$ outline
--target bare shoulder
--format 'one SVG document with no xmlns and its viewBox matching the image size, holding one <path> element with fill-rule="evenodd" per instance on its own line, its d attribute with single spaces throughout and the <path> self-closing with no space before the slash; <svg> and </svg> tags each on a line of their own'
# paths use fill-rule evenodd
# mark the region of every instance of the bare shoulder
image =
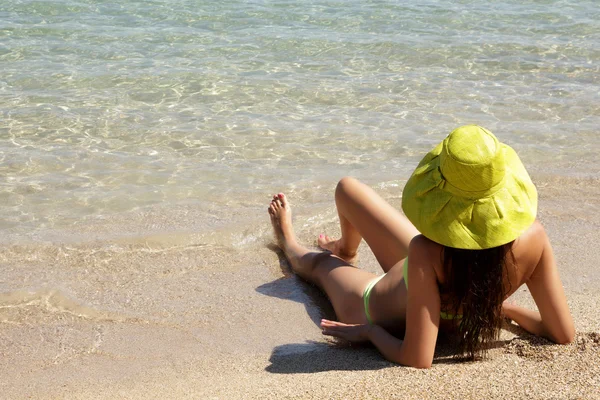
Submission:
<svg viewBox="0 0 600 400">
<path fill-rule="evenodd" d="M 524 235 L 535 237 L 539 237 L 542 236 L 546 237 L 546 233 L 544 228 L 540 221 L 536 219 L 533 223 L 524 233 Z"/>
<path fill-rule="evenodd" d="M 545 247 L 549 245 L 549 239 L 543 226 L 537 218 L 532 225 L 517 239 L 513 245 L 513 250 L 518 258 L 523 258 L 527 259 L 531 262 L 534 258 L 537 263 Z"/>
<path fill-rule="evenodd" d="M 426 268 L 434 271 L 438 281 L 443 281 L 443 275 L 444 277 L 442 261 L 443 251 L 443 246 L 431 240 L 420 234 L 413 238 L 409 246 L 408 256 L 410 260 L 410 265 L 418 265 L 422 268 Z"/>
<path fill-rule="evenodd" d="M 545 230 L 542 224 L 537 219 L 514 243 L 512 249 L 519 270 L 514 278 L 519 284 L 519 285 L 529 280 L 530 278 L 538 268 L 543 259 L 546 259 L 547 263 L 553 264 L 552 248 Z"/>
<path fill-rule="evenodd" d="M 443 246 L 427 238 L 421 234 L 414 237 L 411 241 L 409 247 L 409 257 L 417 257 L 421 259 L 429 259 L 434 261 L 441 261 L 440 255 L 443 250 Z"/>
</svg>

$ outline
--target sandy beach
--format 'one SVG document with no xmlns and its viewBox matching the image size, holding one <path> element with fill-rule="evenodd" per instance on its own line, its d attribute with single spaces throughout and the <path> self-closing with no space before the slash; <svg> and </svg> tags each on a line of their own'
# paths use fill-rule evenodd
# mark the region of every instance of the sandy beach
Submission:
<svg viewBox="0 0 600 400">
<path fill-rule="evenodd" d="M 259 232 L 260 242 L 239 246 L 209 241 L 206 235 L 201 245 L 195 235 L 146 238 L 143 243 L 130 240 L 6 245 L 0 252 L 5 281 L 19 282 L 25 287 L 43 287 L 43 281 L 64 278 L 62 287 L 7 293 L 0 296 L 0 399 L 188 399 L 282 399 L 354 399 L 361 398 L 436 399 L 591 399 L 600 398 L 600 280 L 598 243 L 600 223 L 600 187 L 598 179 L 534 177 L 540 196 L 539 217 L 551 238 L 577 331 L 576 341 L 564 347 L 530 335 L 513 324 L 506 324 L 499 340 L 484 361 L 456 362 L 452 357 L 452 345 L 439 339 L 433 367 L 425 371 L 395 365 L 384 360 L 373 347 L 336 343 L 322 336 L 317 322 L 323 317 L 334 318 L 331 307 L 321 292 L 291 275 L 285 262 L 274 248 L 265 206 L 256 204 L 256 220 L 247 229 Z M 312 244 L 320 232 L 337 233 L 333 202 L 319 210 L 299 193 L 290 193 L 297 233 L 301 241 Z M 361 246 L 359 267 L 378 272 L 378 265 L 366 246 Z M 518 304 L 535 307 L 525 287 L 513 297 Z M 394 205 L 399 206 L 400 190 L 388 189 L 378 191 Z M 316 213 L 325 223 L 314 225 Z"/>
</svg>

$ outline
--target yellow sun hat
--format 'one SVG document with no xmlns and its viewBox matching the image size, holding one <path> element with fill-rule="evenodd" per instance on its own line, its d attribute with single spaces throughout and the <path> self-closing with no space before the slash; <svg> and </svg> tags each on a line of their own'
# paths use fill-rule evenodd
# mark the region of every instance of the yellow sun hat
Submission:
<svg viewBox="0 0 600 400">
<path fill-rule="evenodd" d="M 402 198 L 402 207 L 406 216 L 425 237 L 445 246 L 464 249 L 485 249 L 499 246 L 513 241 L 535 221 L 537 209 L 537 191 L 520 159 L 512 148 L 500 142 L 490 131 L 474 124 L 456 128 L 437 146 L 423 158 L 406 184 Z"/>
</svg>

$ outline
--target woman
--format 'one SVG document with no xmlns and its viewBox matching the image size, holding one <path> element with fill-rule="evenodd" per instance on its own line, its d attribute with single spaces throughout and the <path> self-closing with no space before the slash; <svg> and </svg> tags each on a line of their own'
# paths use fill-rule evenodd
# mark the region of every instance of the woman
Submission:
<svg viewBox="0 0 600 400">
<path fill-rule="evenodd" d="M 341 228 L 341 238 L 337 240 L 321 235 L 317 244 L 327 252 L 313 252 L 297 242 L 292 228 L 290 204 L 284 194 L 275 195 L 268 209 L 276 236 L 295 273 L 320 287 L 330 298 L 339 322 L 321 320 L 322 333 L 355 342 L 371 341 L 387 360 L 412 367 L 427 368 L 431 366 L 439 330 L 457 332 L 460 340 L 460 353 L 472 358 L 485 350 L 488 344 L 497 338 L 503 317 L 510 318 L 527 331 L 559 343 L 570 343 L 574 337 L 574 327 L 548 238 L 541 224 L 536 220 L 537 192 L 524 167 L 513 149 L 499 142 L 491 132 L 479 126 L 471 125 L 456 129 L 422 160 L 407 183 L 403 193 L 402 207 L 406 217 L 388 204 L 370 188 L 352 178 L 343 178 L 336 187 L 335 197 Z M 363 238 L 367 242 L 385 273 L 380 277 L 354 267 L 358 245 Z M 523 284 L 527 284 L 540 312 L 528 310 L 504 301 Z"/>
</svg>

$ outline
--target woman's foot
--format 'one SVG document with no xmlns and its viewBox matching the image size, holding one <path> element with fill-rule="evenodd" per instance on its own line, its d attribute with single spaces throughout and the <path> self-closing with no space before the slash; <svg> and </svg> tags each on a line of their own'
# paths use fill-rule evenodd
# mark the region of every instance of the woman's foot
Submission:
<svg viewBox="0 0 600 400">
<path fill-rule="evenodd" d="M 350 253 L 344 250 L 341 243 L 341 239 L 336 240 L 326 235 L 319 235 L 317 242 L 319 247 L 325 250 L 329 251 L 334 255 L 344 260 L 350 264 L 355 265 L 358 258 L 357 252 Z"/>
<path fill-rule="evenodd" d="M 296 245 L 296 239 L 292 225 L 292 214 L 290 205 L 287 200 L 286 196 L 282 193 L 278 193 L 280 194 L 274 195 L 268 209 L 271 221 L 278 244 L 278 245 L 288 256 L 290 245 Z"/>
<path fill-rule="evenodd" d="M 292 217 L 291 208 L 286 197 L 282 192 L 274 196 L 269 206 L 268 210 L 278 245 L 284 253 L 293 271 L 304 279 L 314 282 L 314 278 L 312 273 L 319 256 L 324 253 L 316 253 L 311 251 L 297 242 L 292 225 Z"/>
</svg>

